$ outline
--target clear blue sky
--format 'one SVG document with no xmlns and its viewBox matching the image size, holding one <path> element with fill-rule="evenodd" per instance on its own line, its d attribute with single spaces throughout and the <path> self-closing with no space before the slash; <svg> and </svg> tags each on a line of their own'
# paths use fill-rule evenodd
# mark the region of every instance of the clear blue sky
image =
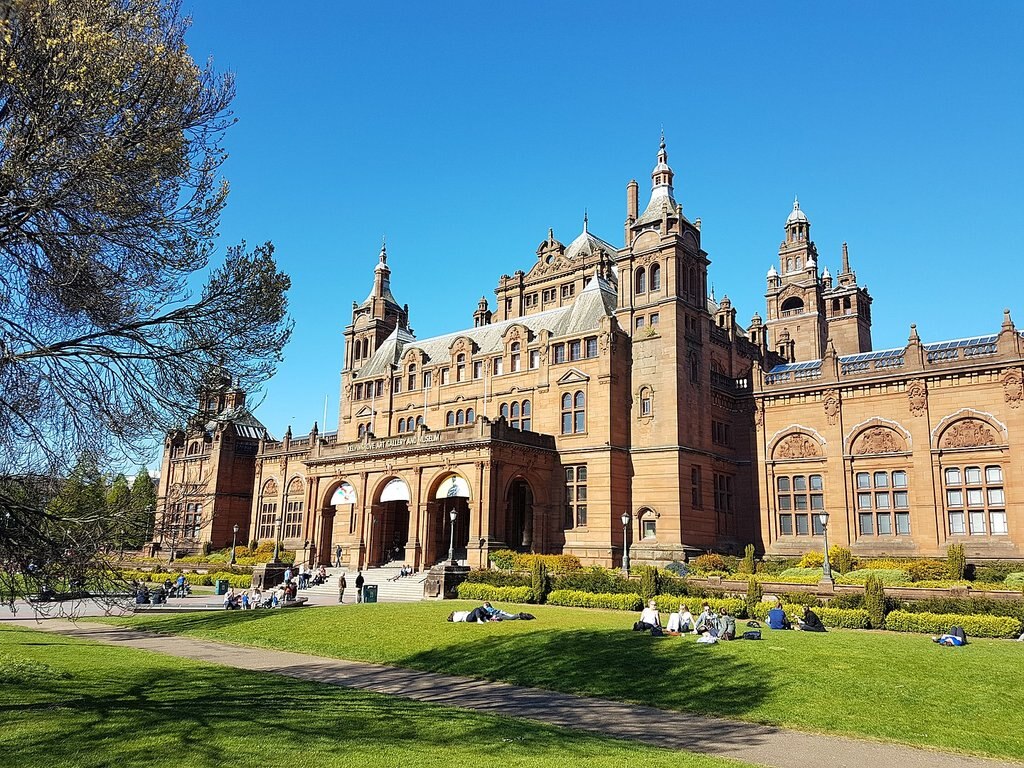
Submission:
<svg viewBox="0 0 1024 768">
<path fill-rule="evenodd" d="M 225 173 L 233 188 L 221 229 L 222 243 L 274 241 L 281 266 L 291 275 L 295 335 L 257 413 L 278 438 L 290 422 L 298 435 L 322 418 L 325 394 L 330 394 L 329 428 L 335 425 L 343 327 L 370 288 L 381 237 L 386 233 L 394 296 L 411 307 L 411 323 L 420 338 L 469 326 L 480 295 L 491 299 L 499 274 L 529 269 L 549 226 L 564 244 L 575 238 L 587 207 L 592 231 L 616 245 L 622 245 L 626 183 L 637 178 L 644 206 L 662 124 L 666 133 L 677 197 L 689 218 L 701 217 L 716 295 L 729 294 L 743 324 L 764 308 L 765 272 L 774 262 L 794 193 L 810 218 L 822 265 L 836 273 L 842 241 L 848 240 L 852 265 L 873 295 L 874 348 L 902 346 L 914 321 L 926 342 L 997 331 L 1006 306 L 1023 328 L 1021 246 L 1024 115 L 1024 2 L 695 3 L 567 4 L 276 2 L 185 0 L 195 22 L 189 38 L 194 57 L 236 73 L 238 124 L 228 133 Z"/>
</svg>

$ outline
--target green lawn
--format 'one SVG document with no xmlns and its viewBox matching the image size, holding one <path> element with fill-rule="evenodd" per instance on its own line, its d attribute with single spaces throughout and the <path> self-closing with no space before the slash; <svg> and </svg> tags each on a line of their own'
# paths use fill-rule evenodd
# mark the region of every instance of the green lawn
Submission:
<svg viewBox="0 0 1024 768">
<path fill-rule="evenodd" d="M 253 673 L 128 649 L 111 647 L 29 630 L 0 628 L 0 707 L 4 713 L 0 735 L 0 765 L 57 768 L 188 768 L 292 766 L 391 768 L 398 766 L 545 766 L 586 765 L 607 767 L 679 768 L 680 762 L 699 768 L 731 768 L 744 764 L 653 748 L 509 718 L 491 716 L 258 673 Z"/>
<path fill-rule="evenodd" d="M 976 639 L 964 648 L 940 648 L 921 635 L 836 630 L 823 634 L 764 630 L 765 640 L 700 646 L 691 638 L 653 638 L 628 631 L 636 616 L 627 613 L 538 606 L 524 607 L 538 616 L 536 621 L 470 625 L 445 623 L 447 613 L 468 603 L 381 604 L 299 610 L 139 617 L 116 621 L 135 627 L 226 641 L 489 679 L 808 730 L 860 736 L 1024 760 L 1024 710 L 1013 702 L 1024 702 L 1024 678 L 1018 673 L 1024 661 L 1024 643 Z"/>
</svg>

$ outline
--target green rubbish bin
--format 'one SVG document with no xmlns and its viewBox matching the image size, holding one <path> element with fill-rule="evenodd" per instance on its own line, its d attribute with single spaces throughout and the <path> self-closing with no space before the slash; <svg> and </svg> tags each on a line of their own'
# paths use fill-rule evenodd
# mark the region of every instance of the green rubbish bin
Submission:
<svg viewBox="0 0 1024 768">
<path fill-rule="evenodd" d="M 215 595 L 226 595 L 228 591 L 229 587 L 229 583 L 227 579 L 217 579 L 214 584 L 215 588 Z"/>
<path fill-rule="evenodd" d="M 378 595 L 378 585 L 364 584 L 363 589 L 363 603 L 376 603 Z"/>
</svg>

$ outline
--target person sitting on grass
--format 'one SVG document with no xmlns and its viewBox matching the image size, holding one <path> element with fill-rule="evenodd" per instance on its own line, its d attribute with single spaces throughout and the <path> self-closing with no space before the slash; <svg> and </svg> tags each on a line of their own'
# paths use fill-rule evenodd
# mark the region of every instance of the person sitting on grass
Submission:
<svg viewBox="0 0 1024 768">
<path fill-rule="evenodd" d="M 719 619 L 719 630 L 718 635 L 721 640 L 731 640 L 735 639 L 736 631 L 736 623 L 735 618 L 730 615 L 727 609 L 723 609 Z"/>
<path fill-rule="evenodd" d="M 677 613 L 671 613 L 666 631 L 678 633 L 683 633 L 692 632 L 696 635 L 695 623 L 691 613 L 685 604 L 681 604 Z"/>
<path fill-rule="evenodd" d="M 713 629 L 717 635 L 718 616 L 710 607 L 706 602 L 702 607 L 702 611 L 695 621 L 694 631 L 699 634 L 710 633 Z"/>
<path fill-rule="evenodd" d="M 776 602 L 775 606 L 768 612 L 767 622 L 770 629 L 791 629 L 791 623 L 786 616 L 785 612 L 782 608 L 780 603 Z"/>
<path fill-rule="evenodd" d="M 805 606 L 804 611 L 803 618 L 798 620 L 799 629 L 804 631 L 819 632 L 825 632 L 826 630 L 821 620 L 813 610 L 809 606 Z"/>
<path fill-rule="evenodd" d="M 659 613 L 654 599 L 651 599 L 647 607 L 642 610 L 639 620 L 634 624 L 633 631 L 646 631 L 661 627 Z"/>
</svg>

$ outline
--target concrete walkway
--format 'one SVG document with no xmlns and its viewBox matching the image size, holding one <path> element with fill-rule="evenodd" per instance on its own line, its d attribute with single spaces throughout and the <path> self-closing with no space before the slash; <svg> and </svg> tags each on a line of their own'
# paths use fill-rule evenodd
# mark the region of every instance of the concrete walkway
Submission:
<svg viewBox="0 0 1024 768">
<path fill-rule="evenodd" d="M 702 753 L 778 768 L 805 768 L 818 765 L 833 768 L 849 768 L 898 766 L 902 768 L 989 768 L 1022 764 L 962 756 L 885 743 L 814 734 L 583 697 L 537 689 L 276 650 L 247 647 L 177 636 L 167 636 L 96 624 L 79 624 L 57 619 L 40 621 L 25 619 L 6 623 L 95 641 L 223 665 L 406 698 L 427 703 L 458 707 L 492 714 L 520 718 L 596 733 L 670 749 Z"/>
</svg>

